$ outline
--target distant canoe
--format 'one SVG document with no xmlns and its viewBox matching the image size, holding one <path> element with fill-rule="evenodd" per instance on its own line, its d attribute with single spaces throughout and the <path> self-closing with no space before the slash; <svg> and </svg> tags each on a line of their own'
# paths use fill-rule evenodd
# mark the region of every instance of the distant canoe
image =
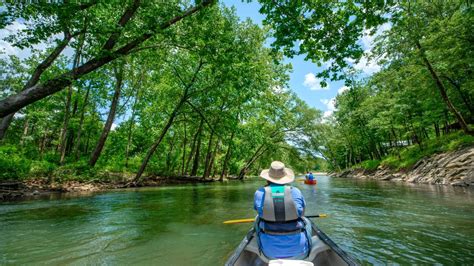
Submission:
<svg viewBox="0 0 474 266">
<path fill-rule="evenodd" d="M 308 185 L 316 185 L 317 184 L 317 180 L 304 180 L 304 183 Z"/>
</svg>

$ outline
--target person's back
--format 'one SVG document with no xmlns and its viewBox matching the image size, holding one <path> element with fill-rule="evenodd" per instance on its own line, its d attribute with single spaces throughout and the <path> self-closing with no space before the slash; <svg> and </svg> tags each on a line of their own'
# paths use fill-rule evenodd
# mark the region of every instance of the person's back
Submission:
<svg viewBox="0 0 474 266">
<path fill-rule="evenodd" d="M 312 172 L 310 172 L 308 176 L 308 180 L 312 180 L 310 181 L 314 180 L 314 176 Z"/>
<path fill-rule="evenodd" d="M 304 197 L 299 189 L 286 185 L 295 179 L 291 169 L 285 168 L 282 162 L 273 162 L 271 169 L 262 171 L 261 176 L 269 181 L 268 185 L 257 190 L 255 194 L 254 203 L 254 208 L 258 214 L 258 219 L 256 226 L 258 235 L 259 245 L 264 255 L 269 258 L 305 258 L 310 247 L 309 238 L 305 229 L 306 226 L 303 218 L 305 205 Z M 278 175 L 278 171 L 283 169 L 290 173 L 285 175 Z"/>
</svg>

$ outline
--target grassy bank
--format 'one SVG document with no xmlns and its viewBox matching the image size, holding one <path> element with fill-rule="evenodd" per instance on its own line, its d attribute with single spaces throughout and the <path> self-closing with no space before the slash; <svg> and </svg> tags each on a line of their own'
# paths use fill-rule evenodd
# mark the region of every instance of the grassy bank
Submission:
<svg viewBox="0 0 474 266">
<path fill-rule="evenodd" d="M 392 153 L 381 160 L 367 160 L 353 166 L 354 169 L 359 169 L 374 170 L 381 165 L 395 170 L 408 169 L 415 165 L 420 160 L 426 157 L 432 156 L 434 154 L 452 151 L 469 146 L 474 145 L 474 136 L 467 135 L 460 132 L 456 132 L 427 140 L 421 145 L 413 145 L 397 150 L 392 151 Z"/>
</svg>

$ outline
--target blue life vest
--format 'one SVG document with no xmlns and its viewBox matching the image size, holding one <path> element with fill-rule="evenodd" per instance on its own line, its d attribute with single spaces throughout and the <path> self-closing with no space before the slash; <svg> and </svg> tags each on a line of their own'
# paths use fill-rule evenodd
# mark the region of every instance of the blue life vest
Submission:
<svg viewBox="0 0 474 266">
<path fill-rule="evenodd" d="M 292 187 L 280 185 L 271 185 L 264 188 L 263 212 L 259 218 L 258 216 L 255 223 L 255 227 L 257 234 L 257 238 L 260 252 L 269 259 L 282 258 L 280 257 L 273 257 L 263 252 L 262 242 L 260 239 L 263 233 L 264 234 L 276 236 L 284 241 L 285 236 L 294 236 L 297 234 L 305 236 L 307 244 L 307 248 L 305 253 L 293 258 L 296 259 L 303 259 L 307 257 L 311 249 L 311 224 L 306 220 L 299 216 L 291 193 Z"/>
</svg>

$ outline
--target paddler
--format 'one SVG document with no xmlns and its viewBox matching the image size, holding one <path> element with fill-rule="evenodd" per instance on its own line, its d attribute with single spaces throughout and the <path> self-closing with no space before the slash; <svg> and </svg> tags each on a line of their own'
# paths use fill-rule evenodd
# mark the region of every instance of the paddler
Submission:
<svg viewBox="0 0 474 266">
<path fill-rule="evenodd" d="M 314 180 L 314 176 L 312 172 L 309 172 L 307 180 L 308 180 L 312 182 Z"/>
<path fill-rule="evenodd" d="M 258 189 L 255 194 L 254 201 L 254 208 L 258 214 L 255 224 L 255 227 L 260 251 L 269 259 L 289 258 L 294 259 L 303 259 L 307 257 L 311 248 L 311 223 L 304 218 L 305 202 L 304 198 L 301 192 L 298 188 L 288 185 L 294 181 L 294 174 L 292 170 L 288 168 L 280 161 L 275 161 L 271 163 L 270 168 L 262 171 L 259 176 L 267 180 L 267 185 Z"/>
</svg>

